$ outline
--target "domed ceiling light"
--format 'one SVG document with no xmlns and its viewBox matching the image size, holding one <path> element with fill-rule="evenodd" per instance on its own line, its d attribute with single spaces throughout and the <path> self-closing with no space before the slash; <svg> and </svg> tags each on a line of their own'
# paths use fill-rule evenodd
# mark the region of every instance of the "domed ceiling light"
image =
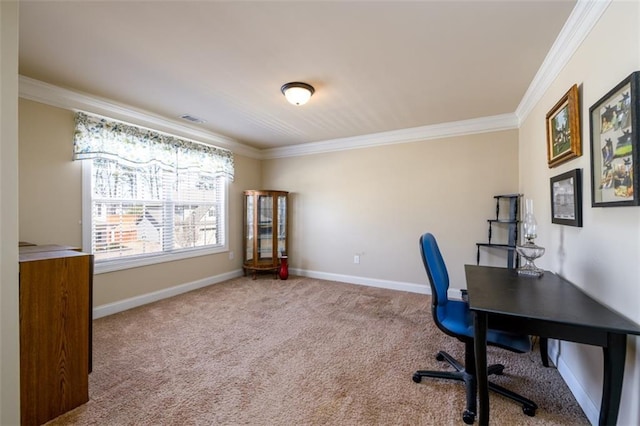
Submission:
<svg viewBox="0 0 640 426">
<path fill-rule="evenodd" d="M 281 91 L 288 101 L 289 102 L 294 105 L 304 105 L 308 101 L 315 91 L 315 90 L 311 85 L 301 82 L 292 82 L 284 84 L 281 88 Z"/>
</svg>

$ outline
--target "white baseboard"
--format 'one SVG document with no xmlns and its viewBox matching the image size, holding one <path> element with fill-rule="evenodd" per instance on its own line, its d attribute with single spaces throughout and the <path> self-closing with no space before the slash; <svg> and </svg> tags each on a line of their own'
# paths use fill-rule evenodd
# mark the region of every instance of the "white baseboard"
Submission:
<svg viewBox="0 0 640 426">
<path fill-rule="evenodd" d="M 93 309 L 93 319 L 95 319 L 110 315 L 130 309 L 190 291 L 238 277 L 243 275 L 242 270 L 236 270 L 230 272 L 179 285 L 165 289 L 108 304 L 98 306 Z"/>
<path fill-rule="evenodd" d="M 290 273 L 296 275 L 332 281 L 335 281 L 368 286 L 424 294 L 431 294 L 430 286 L 411 283 L 376 279 L 364 277 L 346 275 L 298 269 L 290 269 Z"/>
<path fill-rule="evenodd" d="M 557 340 L 549 339 L 549 354 L 550 358 L 555 364 L 561 376 L 569 388 L 592 425 L 597 425 L 599 420 L 599 406 L 596 405 L 588 395 L 581 383 L 577 378 L 567 363 L 565 363 L 561 355 L 561 348 L 562 342 Z"/>
</svg>

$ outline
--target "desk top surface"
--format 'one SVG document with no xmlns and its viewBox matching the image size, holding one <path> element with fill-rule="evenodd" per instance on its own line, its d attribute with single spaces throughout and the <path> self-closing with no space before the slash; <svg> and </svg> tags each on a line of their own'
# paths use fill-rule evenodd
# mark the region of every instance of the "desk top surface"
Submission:
<svg viewBox="0 0 640 426">
<path fill-rule="evenodd" d="M 640 325 L 614 311 L 592 298 L 572 283 L 547 270 L 540 278 L 519 276 L 516 270 L 504 268 L 470 265 L 465 266 L 469 306 L 471 310 L 574 325 L 630 334 L 640 335 Z"/>
</svg>

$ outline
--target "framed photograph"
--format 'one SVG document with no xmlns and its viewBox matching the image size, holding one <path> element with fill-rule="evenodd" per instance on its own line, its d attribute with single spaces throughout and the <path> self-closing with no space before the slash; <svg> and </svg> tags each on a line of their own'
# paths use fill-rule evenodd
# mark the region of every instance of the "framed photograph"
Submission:
<svg viewBox="0 0 640 426">
<path fill-rule="evenodd" d="M 578 227 L 582 227 L 582 188 L 581 169 L 575 169 L 554 177 L 550 178 L 551 207 L 552 223 Z"/>
<path fill-rule="evenodd" d="M 620 206 L 639 206 L 638 179 L 638 133 L 640 126 L 638 114 L 640 71 L 636 71 L 627 77 L 597 102 L 589 109 L 590 117 L 591 159 L 591 194 L 593 207 Z"/>
<path fill-rule="evenodd" d="M 555 167 L 560 164 L 582 155 L 582 147 L 580 133 L 579 95 L 578 86 L 574 84 L 569 90 L 546 115 L 547 144 L 548 164 L 549 168 Z"/>
</svg>

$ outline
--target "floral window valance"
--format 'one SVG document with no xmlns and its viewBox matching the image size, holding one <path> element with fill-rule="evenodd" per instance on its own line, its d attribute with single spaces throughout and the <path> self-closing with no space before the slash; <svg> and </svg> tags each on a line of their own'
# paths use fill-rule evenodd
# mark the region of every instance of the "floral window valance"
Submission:
<svg viewBox="0 0 640 426">
<path fill-rule="evenodd" d="M 79 112 L 76 115 L 76 125 L 74 137 L 74 160 L 101 158 L 111 159 L 126 163 L 134 167 L 154 163 L 170 170 L 196 170 L 201 173 L 215 176 L 224 175 L 232 182 L 234 177 L 234 161 L 232 152 L 221 148 L 185 140 L 169 135 Z"/>
</svg>

